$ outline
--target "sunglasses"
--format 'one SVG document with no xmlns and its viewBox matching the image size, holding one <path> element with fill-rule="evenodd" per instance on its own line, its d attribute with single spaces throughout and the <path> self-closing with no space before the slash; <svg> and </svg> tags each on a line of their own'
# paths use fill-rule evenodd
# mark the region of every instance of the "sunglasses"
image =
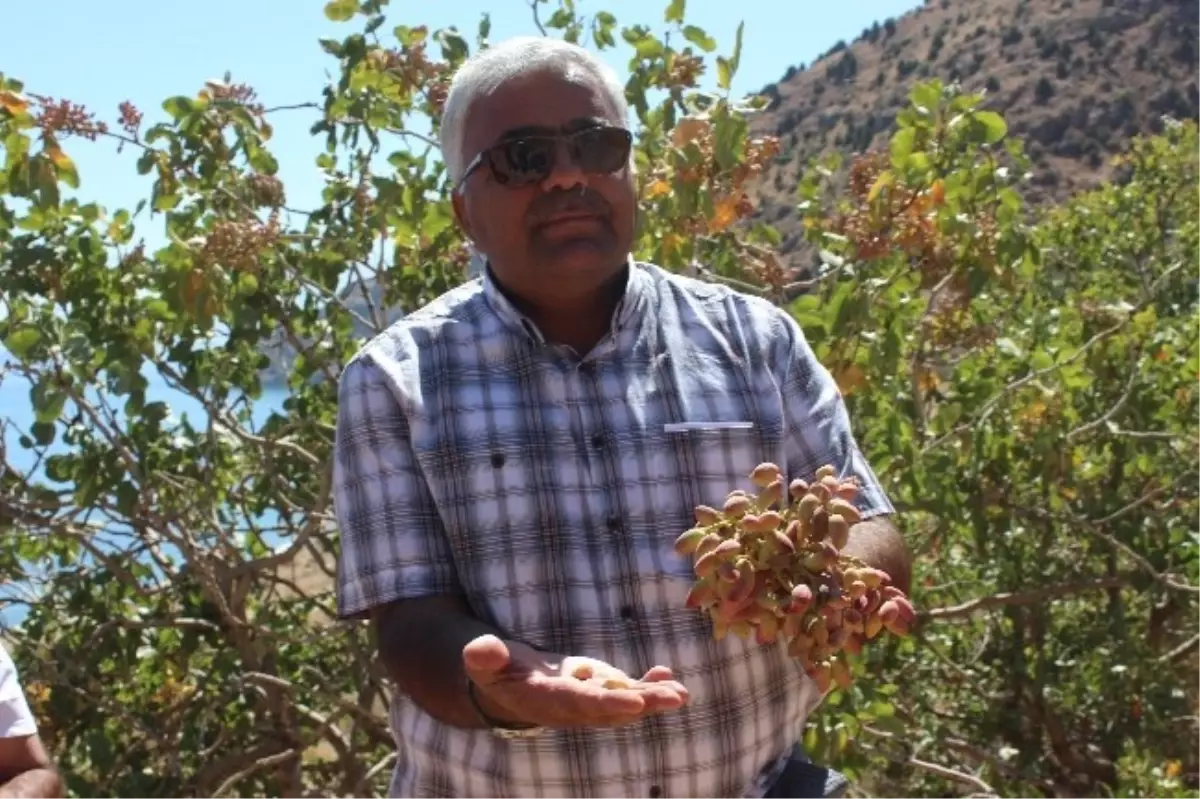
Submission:
<svg viewBox="0 0 1200 799">
<path fill-rule="evenodd" d="M 579 169 L 589 174 L 611 174 L 626 166 L 632 143 L 632 134 L 622 127 L 597 126 L 562 135 L 532 135 L 503 141 L 479 153 L 465 171 L 456 188 L 460 189 L 475 170 L 484 165 L 489 167 L 496 182 L 512 189 L 546 181 L 557 166 L 560 153 L 560 142 L 565 144 L 570 158 Z"/>
</svg>

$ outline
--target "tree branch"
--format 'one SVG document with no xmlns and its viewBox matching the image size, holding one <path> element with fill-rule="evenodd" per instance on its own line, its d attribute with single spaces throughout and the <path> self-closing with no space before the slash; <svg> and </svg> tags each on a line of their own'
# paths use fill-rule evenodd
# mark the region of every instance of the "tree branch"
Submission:
<svg viewBox="0 0 1200 799">
<path fill-rule="evenodd" d="M 1114 577 L 1099 578 L 1092 580 L 1057 584 L 1021 593 L 1009 592 L 982 597 L 954 606 L 938 608 L 917 612 L 918 619 L 922 621 L 943 621 L 969 618 L 981 611 L 1003 606 L 1032 604 L 1055 598 L 1128 585 L 1133 575 L 1127 574 Z"/>
</svg>

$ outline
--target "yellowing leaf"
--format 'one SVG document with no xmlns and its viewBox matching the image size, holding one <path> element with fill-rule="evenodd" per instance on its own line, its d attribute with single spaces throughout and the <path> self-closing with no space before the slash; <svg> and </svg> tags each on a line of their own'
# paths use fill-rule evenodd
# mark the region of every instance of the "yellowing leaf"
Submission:
<svg viewBox="0 0 1200 799">
<path fill-rule="evenodd" d="M 22 113 L 28 109 L 28 102 L 21 96 L 11 91 L 0 91 L 0 106 L 14 115 Z"/>
<path fill-rule="evenodd" d="M 941 179 L 934 181 L 930 188 L 930 198 L 933 205 L 939 207 L 945 203 L 945 184 Z"/>
<path fill-rule="evenodd" d="M 935 370 L 929 369 L 922 369 L 918 375 L 918 385 L 922 392 L 927 393 L 938 389 L 941 383 L 938 375 Z"/>
<path fill-rule="evenodd" d="M 894 181 L 894 173 L 889 170 L 881 172 L 868 192 L 867 201 L 872 202 L 876 199 L 883 188 L 891 185 Z"/>
<path fill-rule="evenodd" d="M 861 368 L 855 364 L 851 363 L 836 372 L 835 377 L 836 385 L 843 396 L 849 395 L 866 384 L 866 378 L 865 374 Z"/>
<path fill-rule="evenodd" d="M 664 259 L 669 260 L 680 252 L 685 241 L 681 235 L 672 231 L 667 231 L 662 235 L 661 243 Z"/>
<path fill-rule="evenodd" d="M 72 160 L 61 148 L 54 144 L 46 148 L 45 152 L 56 168 L 58 179 L 72 188 L 79 188 L 79 178 L 76 166 Z"/>
<path fill-rule="evenodd" d="M 71 159 L 63 152 L 61 148 L 55 145 L 46 148 L 46 153 L 54 164 L 59 167 L 68 166 L 72 165 Z"/>
<path fill-rule="evenodd" d="M 1048 409 L 1046 403 L 1040 399 L 1035 399 L 1017 415 L 1022 421 L 1030 423 L 1037 423 L 1042 421 L 1045 417 Z"/>
<path fill-rule="evenodd" d="M 664 180 L 659 179 L 653 182 L 646 190 L 646 195 L 647 199 L 653 199 L 670 193 L 670 185 Z"/>
<path fill-rule="evenodd" d="M 716 233 L 724 230 L 737 220 L 738 216 L 737 209 L 739 201 L 737 195 L 728 195 L 723 197 L 714 204 L 714 212 L 709 221 L 709 233 Z"/>
</svg>

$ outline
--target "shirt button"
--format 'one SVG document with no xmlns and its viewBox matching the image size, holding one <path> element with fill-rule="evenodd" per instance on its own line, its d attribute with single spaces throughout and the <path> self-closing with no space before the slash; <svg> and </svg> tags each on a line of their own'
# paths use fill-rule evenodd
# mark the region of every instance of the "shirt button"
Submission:
<svg viewBox="0 0 1200 799">
<path fill-rule="evenodd" d="M 592 446 L 597 449 L 602 449 L 605 445 L 605 439 L 603 434 L 594 434 L 591 440 Z"/>
<path fill-rule="evenodd" d="M 622 619 L 629 620 L 634 617 L 634 611 L 632 607 L 625 605 L 620 608 L 620 615 Z"/>
<path fill-rule="evenodd" d="M 662 794 L 662 790 L 660 786 L 656 785 L 651 785 L 649 791 L 649 796 L 653 799 L 658 799 Z"/>
</svg>

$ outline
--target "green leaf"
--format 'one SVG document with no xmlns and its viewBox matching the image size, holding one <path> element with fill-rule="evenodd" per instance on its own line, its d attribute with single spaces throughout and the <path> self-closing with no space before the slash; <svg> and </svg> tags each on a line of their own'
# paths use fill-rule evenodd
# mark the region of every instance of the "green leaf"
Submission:
<svg viewBox="0 0 1200 799">
<path fill-rule="evenodd" d="M 664 18 L 665 22 L 670 23 L 682 23 L 684 18 L 686 5 L 686 0 L 672 0 L 665 11 Z"/>
<path fill-rule="evenodd" d="M 686 40 L 693 44 L 705 52 L 713 52 L 717 46 L 717 42 L 700 27 L 693 25 L 688 25 L 683 28 L 683 34 Z"/>
<path fill-rule="evenodd" d="M 145 150 L 137 161 L 136 168 L 139 175 L 146 175 L 153 169 L 157 159 L 157 151 L 153 150 Z"/>
<path fill-rule="evenodd" d="M 48 424 L 55 422 L 61 417 L 67 398 L 66 392 L 53 383 L 49 377 L 43 377 L 30 390 L 30 398 L 34 408 L 37 421 Z"/>
<path fill-rule="evenodd" d="M 898 717 L 894 715 L 877 717 L 870 725 L 874 727 L 897 736 L 902 736 L 909 732 L 907 725 Z"/>
<path fill-rule="evenodd" d="M 739 162 L 744 154 L 748 124 L 745 118 L 739 115 L 735 116 L 724 113 L 714 116 L 714 154 L 718 164 L 723 170 L 731 169 Z"/>
<path fill-rule="evenodd" d="M 174 96 L 164 101 L 162 107 L 173 119 L 178 120 L 182 118 L 193 111 L 194 107 L 194 103 L 192 99 L 184 96 Z"/>
<path fill-rule="evenodd" d="M 914 148 L 916 131 L 912 128 L 901 128 L 892 136 L 890 144 L 891 162 L 893 169 L 898 171 L 903 169 Z"/>
<path fill-rule="evenodd" d="M 740 65 L 740 58 L 743 45 L 744 21 L 740 22 L 736 31 L 734 51 L 730 59 L 731 78 L 737 71 Z"/>
<path fill-rule="evenodd" d="M 255 294 L 259 288 L 259 284 L 256 276 L 248 272 L 244 272 L 239 275 L 237 283 L 238 292 L 244 296 L 249 296 Z"/>
<path fill-rule="evenodd" d="M 426 40 L 428 33 L 426 29 L 419 27 L 415 28 L 404 25 L 398 25 L 393 30 L 393 34 L 396 38 L 399 44 L 405 47 L 412 47 Z"/>
<path fill-rule="evenodd" d="M 665 51 L 664 45 L 660 40 L 653 36 L 647 36 L 639 41 L 635 46 L 635 49 L 638 57 L 645 60 L 651 60 L 662 56 Z"/>
<path fill-rule="evenodd" d="M 728 60 L 722 56 L 717 57 L 718 79 L 717 83 L 719 88 L 725 90 L 729 90 L 733 73 Z"/>
<path fill-rule="evenodd" d="M 337 22 L 343 22 L 352 18 L 359 9 L 358 0 L 333 0 L 325 5 L 324 10 L 325 15 L 329 20 Z"/>
<path fill-rule="evenodd" d="M 45 473 L 50 480 L 61 483 L 71 482 L 72 476 L 74 459 L 70 456 L 58 454 L 50 456 L 46 459 L 45 466 Z"/>
<path fill-rule="evenodd" d="M 19 359 L 23 359 L 28 353 L 41 339 L 41 333 L 34 327 L 22 327 L 10 334 L 5 341 L 6 348 Z"/>
<path fill-rule="evenodd" d="M 38 192 L 38 206 L 44 210 L 58 207 L 60 200 L 60 195 L 57 177 L 48 158 L 41 154 L 30 161 L 36 188 Z"/>
<path fill-rule="evenodd" d="M 441 47 L 443 57 L 452 65 L 456 65 L 467 57 L 470 48 L 465 40 L 454 28 L 437 31 L 436 38 Z"/>
<path fill-rule="evenodd" d="M 910 102 L 917 108 L 922 110 L 927 114 L 931 114 L 937 109 L 941 96 L 941 86 L 939 81 L 927 81 L 915 85 L 910 94 Z"/>
<path fill-rule="evenodd" d="M 38 445 L 43 446 L 48 446 L 54 443 L 57 431 L 57 427 L 53 422 L 35 421 L 30 428 L 34 438 Z"/>
<path fill-rule="evenodd" d="M 269 151 L 264 148 L 256 146 L 248 149 L 249 158 L 248 159 L 250 164 L 258 173 L 268 175 L 274 175 L 278 170 L 278 161 Z"/>
<path fill-rule="evenodd" d="M 1019 358 L 1023 356 L 1023 351 L 1015 341 L 1008 337 L 1002 337 L 996 340 L 996 347 L 1005 354 L 1015 358 Z"/>
<path fill-rule="evenodd" d="M 990 144 L 994 144 L 1004 138 L 1007 133 L 1007 125 L 1004 119 L 1000 114 L 993 111 L 982 111 L 974 113 L 973 121 L 982 127 L 984 135 L 983 140 Z"/>
</svg>

